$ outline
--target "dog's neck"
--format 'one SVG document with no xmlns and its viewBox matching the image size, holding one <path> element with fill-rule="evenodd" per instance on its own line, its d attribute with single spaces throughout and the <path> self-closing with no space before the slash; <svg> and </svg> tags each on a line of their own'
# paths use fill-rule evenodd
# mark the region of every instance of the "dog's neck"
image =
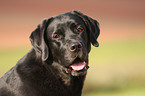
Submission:
<svg viewBox="0 0 145 96">
<path fill-rule="evenodd" d="M 20 76 L 23 81 L 24 82 L 28 82 L 25 84 L 30 84 L 25 86 L 31 86 L 35 88 L 39 87 L 38 88 L 39 90 L 42 89 L 48 90 L 48 92 L 53 88 L 55 88 L 56 93 L 58 91 L 59 93 L 61 89 L 62 91 L 63 92 L 68 92 L 63 94 L 69 94 L 73 92 L 74 90 L 76 93 L 76 95 L 74 96 L 81 96 L 78 94 L 81 94 L 85 77 L 86 76 L 73 76 L 70 74 L 66 74 L 63 70 L 62 66 L 55 62 L 51 63 L 53 64 L 48 64 L 45 62 L 40 60 L 40 58 L 37 52 L 37 57 L 34 50 L 32 50 L 18 62 L 17 66 L 17 70 Z M 34 67 L 35 69 L 35 70 L 33 69 Z M 39 82 L 39 84 L 36 83 Z M 42 92 L 44 91 L 42 90 L 41 90 Z M 63 91 L 66 90 L 68 91 Z M 29 64 L 28 62 L 29 60 Z M 24 69 L 26 70 L 23 70 Z M 43 79 L 40 79 L 41 78 Z M 40 88 L 41 87 L 43 88 Z"/>
<path fill-rule="evenodd" d="M 70 87 L 73 81 L 74 83 L 74 79 L 76 80 L 79 79 L 77 80 L 82 80 L 81 83 L 83 83 L 85 78 L 85 76 L 80 76 L 82 77 L 78 76 L 73 76 L 70 74 L 65 73 L 65 68 L 56 62 L 52 62 L 54 63 L 50 65 L 44 62 L 43 61 L 43 65 L 46 69 L 48 71 L 54 76 L 55 76 L 56 79 L 59 80 L 60 83 L 60 81 L 63 82 L 64 85 L 69 87 L 69 85 Z M 55 74 L 55 72 L 59 73 L 60 74 Z"/>
</svg>

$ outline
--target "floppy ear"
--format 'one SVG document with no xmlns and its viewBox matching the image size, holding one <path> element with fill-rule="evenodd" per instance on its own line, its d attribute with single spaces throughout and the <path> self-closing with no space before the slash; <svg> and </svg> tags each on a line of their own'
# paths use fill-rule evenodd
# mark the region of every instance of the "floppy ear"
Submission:
<svg viewBox="0 0 145 96">
<path fill-rule="evenodd" d="M 90 17 L 85 15 L 82 13 L 78 11 L 72 11 L 72 13 L 77 15 L 78 16 L 82 18 L 86 25 L 88 27 L 90 40 L 93 46 L 98 47 L 99 45 L 98 41 L 97 40 L 98 37 L 100 33 L 99 23 L 95 20 Z"/>
<path fill-rule="evenodd" d="M 49 53 L 49 49 L 47 45 L 45 39 L 46 41 L 45 37 L 45 33 L 47 32 L 45 32 L 49 23 L 50 23 L 51 19 L 52 18 L 46 18 L 48 19 L 44 19 L 41 23 L 41 24 L 38 25 L 36 29 L 32 32 L 29 38 L 30 38 L 31 43 L 33 47 L 37 52 L 41 53 L 42 57 L 42 60 L 45 61 L 48 59 Z"/>
</svg>

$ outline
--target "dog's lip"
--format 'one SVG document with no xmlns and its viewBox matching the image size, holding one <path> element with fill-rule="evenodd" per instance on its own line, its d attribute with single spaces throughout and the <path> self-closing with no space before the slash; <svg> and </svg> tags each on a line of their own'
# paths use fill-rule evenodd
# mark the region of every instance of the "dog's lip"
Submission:
<svg viewBox="0 0 145 96">
<path fill-rule="evenodd" d="M 84 60 L 80 58 L 78 58 L 74 59 L 74 60 L 69 66 L 65 68 L 65 72 L 67 73 L 71 73 L 72 74 L 74 72 L 78 72 L 83 73 L 81 72 L 86 72 L 89 67 L 85 60 Z"/>
<path fill-rule="evenodd" d="M 81 62 L 76 62 L 70 66 L 72 69 L 78 71 L 83 69 L 86 65 L 85 61 Z"/>
<path fill-rule="evenodd" d="M 86 61 L 81 58 L 77 57 L 73 60 L 73 62 L 67 67 L 69 68 L 77 71 L 81 70 L 87 65 Z"/>
</svg>

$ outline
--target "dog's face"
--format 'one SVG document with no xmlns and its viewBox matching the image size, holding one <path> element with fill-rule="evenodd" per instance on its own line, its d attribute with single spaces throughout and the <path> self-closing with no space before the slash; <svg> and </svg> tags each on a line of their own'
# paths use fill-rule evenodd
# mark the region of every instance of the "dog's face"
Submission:
<svg viewBox="0 0 145 96">
<path fill-rule="evenodd" d="M 84 17 L 83 14 L 76 11 L 72 11 L 74 12 L 71 12 L 53 17 L 43 21 L 42 25 L 40 25 L 41 34 L 40 32 L 39 34 L 41 39 L 45 39 L 44 40 L 40 40 L 40 44 L 38 46 L 38 39 L 37 42 L 36 41 L 37 45 L 36 47 L 36 44 L 34 45 L 35 41 L 33 40 L 34 38 L 34 31 L 33 33 L 30 37 L 32 44 L 37 49 L 41 51 L 42 55 L 42 60 L 47 62 L 48 60 L 49 62 L 49 56 L 51 53 L 51 57 L 54 63 L 55 62 L 56 62 L 61 65 L 63 69 L 66 74 L 71 74 L 72 76 L 76 76 L 85 75 L 88 68 L 88 53 L 90 52 L 91 44 L 91 42 L 94 46 L 98 46 L 98 42 L 96 40 L 99 34 L 99 28 L 97 24 L 95 24 L 96 22 L 90 20 L 94 20 L 88 17 Z M 96 31 L 97 32 L 92 32 L 92 31 Z M 87 21 L 87 19 L 91 19 L 89 20 Z"/>
<path fill-rule="evenodd" d="M 60 15 L 62 16 L 55 17 L 49 25 L 46 32 L 47 32 L 47 41 L 49 42 L 48 44 L 53 56 L 54 60 L 60 64 L 69 69 L 66 69 L 67 73 L 69 73 L 69 71 L 72 71 L 72 75 L 76 75 L 75 74 L 72 70 L 79 71 L 87 67 L 87 61 L 88 55 L 90 48 L 90 42 L 88 36 L 87 30 L 85 25 L 83 21 L 78 17 L 73 15 Z"/>
</svg>

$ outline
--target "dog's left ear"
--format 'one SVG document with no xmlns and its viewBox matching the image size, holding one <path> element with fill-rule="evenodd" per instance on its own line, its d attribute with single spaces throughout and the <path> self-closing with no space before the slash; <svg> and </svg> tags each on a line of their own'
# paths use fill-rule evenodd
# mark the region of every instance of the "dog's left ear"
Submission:
<svg viewBox="0 0 145 96">
<path fill-rule="evenodd" d="M 91 42 L 93 46 L 98 47 L 99 45 L 99 44 L 97 40 L 98 37 L 100 33 L 99 23 L 95 20 L 88 16 L 87 16 L 82 13 L 78 11 L 72 11 L 72 13 L 77 15 L 78 16 L 82 18 L 82 19 L 85 23 L 88 28 L 89 32 L 89 37 Z"/>
<path fill-rule="evenodd" d="M 46 43 L 46 39 L 45 38 L 46 32 L 45 32 L 48 26 L 52 19 L 53 18 L 46 18 L 48 19 L 44 19 L 37 27 L 31 34 L 30 37 L 29 36 L 32 45 L 35 50 L 36 51 L 40 53 L 42 57 L 42 61 L 46 61 L 48 59 L 49 55 L 49 49 L 47 44 Z"/>
</svg>

